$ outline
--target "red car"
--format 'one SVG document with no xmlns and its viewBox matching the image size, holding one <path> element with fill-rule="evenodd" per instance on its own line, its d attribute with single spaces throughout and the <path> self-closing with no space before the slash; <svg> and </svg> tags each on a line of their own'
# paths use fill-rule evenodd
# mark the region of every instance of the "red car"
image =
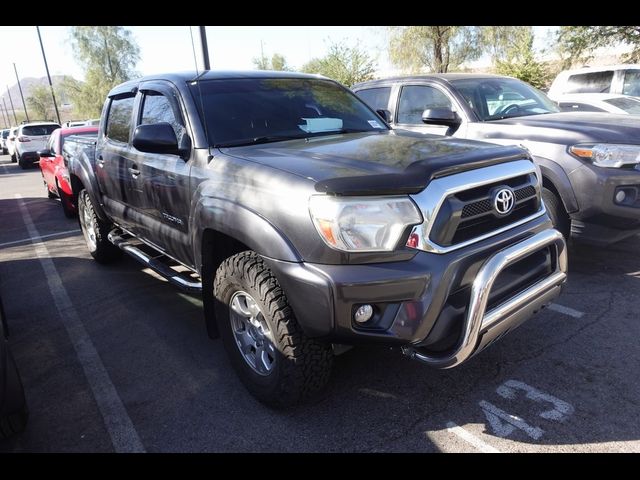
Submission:
<svg viewBox="0 0 640 480">
<path fill-rule="evenodd" d="M 44 150 L 39 151 L 40 157 L 39 163 L 49 198 L 60 198 L 62 206 L 65 216 L 72 217 L 76 215 L 77 211 L 73 196 L 72 188 L 69 179 L 69 174 L 62 154 L 64 145 L 65 138 L 71 135 L 78 135 L 97 136 L 98 126 L 83 126 L 77 127 L 58 128 L 51 133 L 47 146 Z"/>
</svg>

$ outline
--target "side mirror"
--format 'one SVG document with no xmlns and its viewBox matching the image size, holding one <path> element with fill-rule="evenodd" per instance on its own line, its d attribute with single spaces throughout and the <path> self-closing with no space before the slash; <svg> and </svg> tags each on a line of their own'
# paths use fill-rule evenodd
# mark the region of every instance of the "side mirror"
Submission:
<svg viewBox="0 0 640 480">
<path fill-rule="evenodd" d="M 40 157 L 54 157 L 55 155 L 52 151 L 48 149 L 43 149 L 45 150 L 38 150 L 37 153 Z"/>
<path fill-rule="evenodd" d="M 173 128 L 169 123 L 161 122 L 160 123 L 139 125 L 135 130 L 133 135 L 132 142 L 133 147 L 142 152 L 153 153 L 181 155 L 178 146 L 177 138 Z"/>
<path fill-rule="evenodd" d="M 457 113 L 448 108 L 433 108 L 424 110 L 422 117 L 422 123 L 434 125 L 443 125 L 453 129 L 457 127 L 461 124 L 461 118 L 457 114 Z"/>
<path fill-rule="evenodd" d="M 389 123 L 391 118 L 391 113 L 389 110 L 383 109 L 379 109 L 375 111 L 385 122 Z"/>
</svg>

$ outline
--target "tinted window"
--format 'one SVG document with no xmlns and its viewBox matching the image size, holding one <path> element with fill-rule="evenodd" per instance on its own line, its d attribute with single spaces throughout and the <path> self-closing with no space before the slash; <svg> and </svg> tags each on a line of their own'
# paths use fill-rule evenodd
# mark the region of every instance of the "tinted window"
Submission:
<svg viewBox="0 0 640 480">
<path fill-rule="evenodd" d="M 388 103 L 390 95 L 391 87 L 383 87 L 379 88 L 374 88 L 357 91 L 356 94 L 359 97 L 372 108 L 375 110 L 382 109 L 388 109 Z"/>
<path fill-rule="evenodd" d="M 571 102 L 566 103 L 562 102 L 559 105 L 561 110 L 571 112 L 571 111 L 594 112 L 604 112 L 605 110 L 601 108 L 591 105 L 581 103 Z"/>
<path fill-rule="evenodd" d="M 488 121 L 506 118 L 558 112 L 559 108 L 540 91 L 521 81 L 508 78 L 470 78 L 451 81 L 451 83 L 465 99 L 481 121 Z"/>
<path fill-rule="evenodd" d="M 624 74 L 623 94 L 628 95 L 636 96 L 640 96 L 640 70 L 627 70 Z"/>
<path fill-rule="evenodd" d="M 179 138 L 183 130 L 181 124 L 176 118 L 174 111 L 170 102 L 164 95 L 156 92 L 146 92 L 144 99 L 141 124 L 151 124 L 163 122 L 167 122 L 173 126 L 177 138 Z"/>
<path fill-rule="evenodd" d="M 8 130 L 3 130 L 2 133 L 2 138 L 7 138 L 9 135 L 10 131 L 7 129 Z"/>
<path fill-rule="evenodd" d="M 199 108 L 203 105 L 210 143 L 215 146 L 228 146 L 275 141 L 357 131 L 375 132 L 387 129 L 373 112 L 351 92 L 333 82 L 319 79 L 295 78 L 253 78 L 249 79 L 232 79 L 210 80 L 191 85 L 192 93 Z M 198 99 L 202 92 L 202 102 Z"/>
<path fill-rule="evenodd" d="M 56 129 L 61 127 L 56 124 L 51 124 L 49 125 L 38 125 L 26 126 L 22 127 L 22 135 L 29 136 L 38 136 L 49 135 Z"/>
<path fill-rule="evenodd" d="M 134 97 L 125 97 L 115 98 L 112 100 L 107 121 L 106 134 L 108 138 L 121 142 L 128 143 L 129 139 L 130 124 L 131 120 L 134 101 Z"/>
<path fill-rule="evenodd" d="M 625 111 L 630 114 L 640 114 L 640 102 L 634 98 L 612 98 L 603 101 L 610 104 Z"/>
<path fill-rule="evenodd" d="M 451 102 L 447 96 L 437 88 L 428 86 L 406 86 L 402 88 L 398 111 L 397 123 L 425 125 L 422 121 L 422 115 L 424 110 L 434 108 L 452 108 Z"/>
<path fill-rule="evenodd" d="M 604 71 L 602 72 L 596 72 L 572 75 L 568 79 L 567 90 L 563 93 L 609 93 L 614 73 L 613 71 Z"/>
</svg>

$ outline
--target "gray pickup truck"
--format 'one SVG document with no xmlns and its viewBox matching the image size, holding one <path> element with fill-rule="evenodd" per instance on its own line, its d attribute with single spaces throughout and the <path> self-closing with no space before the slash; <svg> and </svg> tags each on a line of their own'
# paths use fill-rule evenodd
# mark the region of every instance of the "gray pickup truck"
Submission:
<svg viewBox="0 0 640 480">
<path fill-rule="evenodd" d="M 399 134 L 389 129 L 379 116 L 348 90 L 331 80 L 315 76 L 272 72 L 207 72 L 147 77 L 122 84 L 110 92 L 104 106 L 97 141 L 76 152 L 68 163 L 81 226 L 89 251 L 97 261 L 107 263 L 125 251 L 178 286 L 202 294 L 208 335 L 222 338 L 232 364 L 250 392 L 272 407 L 296 404 L 321 389 L 328 380 L 336 346 L 371 343 L 398 347 L 405 355 L 440 369 L 459 365 L 550 303 L 560 293 L 568 265 L 563 235 L 553 229 L 541 198 L 541 176 L 525 149 L 450 138 L 426 138 L 418 134 Z"/>
</svg>

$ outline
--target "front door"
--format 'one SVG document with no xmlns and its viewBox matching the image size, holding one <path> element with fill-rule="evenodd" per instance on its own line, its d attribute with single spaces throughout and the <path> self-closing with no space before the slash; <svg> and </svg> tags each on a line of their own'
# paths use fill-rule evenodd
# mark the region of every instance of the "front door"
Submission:
<svg viewBox="0 0 640 480">
<path fill-rule="evenodd" d="M 188 157 L 190 149 L 185 148 L 185 156 L 141 152 L 132 147 L 131 157 L 140 170 L 140 185 L 143 191 L 145 209 L 141 210 L 142 221 L 149 240 L 175 258 L 186 263 L 191 256 L 188 232 L 190 205 L 190 173 L 191 163 Z M 177 93 L 173 92 L 172 87 L 164 82 L 155 81 L 142 84 L 139 89 L 141 97 L 137 125 L 167 122 L 173 127 L 179 145 L 186 146 L 190 144 Z"/>
<path fill-rule="evenodd" d="M 450 97 L 441 89 L 434 85 L 420 84 L 412 85 L 408 84 L 401 87 L 399 94 L 398 102 L 394 118 L 394 128 L 422 133 L 427 133 L 445 136 L 448 130 L 448 126 L 436 125 L 428 125 L 422 122 L 422 115 L 425 109 L 442 108 L 446 108 L 452 110 L 457 111 Z M 463 125 L 457 130 L 464 129 Z M 458 137 L 461 132 L 456 132 Z"/>
</svg>

